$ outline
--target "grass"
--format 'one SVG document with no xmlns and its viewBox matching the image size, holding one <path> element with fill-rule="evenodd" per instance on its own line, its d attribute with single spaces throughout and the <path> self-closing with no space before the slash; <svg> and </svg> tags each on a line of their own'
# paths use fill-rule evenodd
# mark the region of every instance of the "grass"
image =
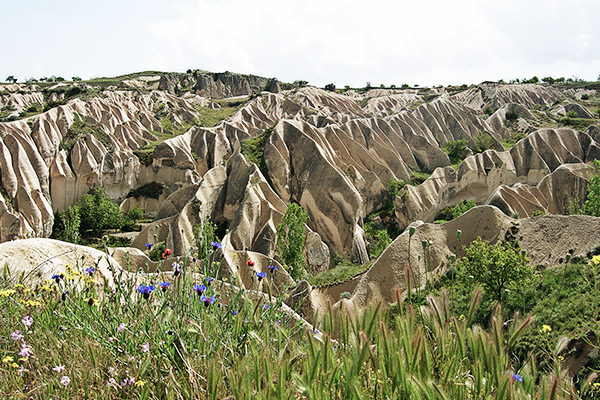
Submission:
<svg viewBox="0 0 600 400">
<path fill-rule="evenodd" d="M 568 126 L 578 130 L 583 130 L 587 129 L 591 125 L 597 125 L 600 120 L 581 118 L 577 118 L 565 117 L 558 120 L 559 124 L 564 126 Z"/>
<path fill-rule="evenodd" d="M 370 263 L 363 265 L 354 264 L 348 261 L 346 261 L 338 264 L 333 268 L 316 275 L 309 278 L 309 283 L 314 286 L 324 286 L 344 282 L 368 270 L 373 263 Z"/>
<path fill-rule="evenodd" d="M 77 114 L 75 114 L 74 122 L 69 128 L 60 145 L 61 149 L 69 151 L 72 149 L 76 142 L 90 135 L 94 136 L 99 141 L 110 151 L 114 148 L 108 134 L 104 131 L 100 125 Z"/>
<path fill-rule="evenodd" d="M 488 329 L 472 324 L 472 316 L 478 307 L 478 291 L 472 298 L 468 313 L 456 318 L 451 312 L 447 294 L 428 298 L 421 309 L 403 302 L 400 291 L 396 291 L 396 302 L 390 306 L 375 302 L 359 314 L 350 310 L 330 311 L 319 320 L 317 328 L 307 327 L 291 318 L 282 307 L 281 298 L 272 298 L 266 303 L 247 292 L 229 290 L 218 279 L 205 289 L 201 297 L 193 288 L 206 281 L 191 273 L 195 267 L 185 258 L 181 274 L 136 275 L 141 285 L 117 270 L 115 291 L 95 285 L 100 276 L 87 265 L 68 266 L 63 276 L 41 284 L 32 291 L 16 283 L 5 273 L 0 285 L 0 305 L 3 311 L 0 317 L 0 392 L 8 398 L 185 399 L 387 399 L 545 398 L 566 399 L 581 393 L 592 394 L 594 387 L 583 378 L 575 385 L 563 375 L 558 361 L 549 371 L 541 371 L 529 354 L 516 359 L 522 336 L 531 331 L 532 319 L 516 315 L 506 322 L 500 313 L 495 313 Z M 85 286 L 83 291 L 75 290 L 76 283 Z M 159 282 L 170 283 L 163 291 Z M 533 334 L 549 339 L 545 332 Z M 557 361 L 557 355 L 550 354 L 551 360 Z M 269 284 L 269 274 L 262 284 Z"/>
<path fill-rule="evenodd" d="M 217 125 L 223 120 L 230 117 L 239 111 L 242 105 L 238 105 L 234 106 L 224 106 L 220 108 L 212 109 L 214 108 L 198 107 L 197 110 L 199 114 L 198 121 L 200 126 L 208 127 L 212 127 Z"/>
</svg>

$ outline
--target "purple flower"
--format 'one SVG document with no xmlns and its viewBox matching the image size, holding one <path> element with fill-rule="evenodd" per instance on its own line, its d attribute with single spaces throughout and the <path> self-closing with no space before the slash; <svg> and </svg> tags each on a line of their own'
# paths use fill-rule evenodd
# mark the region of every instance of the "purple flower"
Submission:
<svg viewBox="0 0 600 400">
<path fill-rule="evenodd" d="M 208 296 L 202 295 L 200 298 L 201 301 L 204 302 L 205 306 L 207 307 L 211 304 L 215 302 L 216 300 L 214 296 Z"/>
<path fill-rule="evenodd" d="M 155 290 L 155 287 L 152 285 L 139 285 L 137 289 L 137 291 L 141 293 L 142 294 L 144 299 L 149 299 L 150 294 Z"/>
<path fill-rule="evenodd" d="M 142 348 L 142 352 L 146 353 L 147 352 L 148 352 L 150 347 L 149 342 L 146 342 L 145 344 L 141 346 Z"/>
<path fill-rule="evenodd" d="M 121 332 L 125 330 L 126 328 L 126 324 L 124 323 L 120 323 L 117 329 L 118 332 Z"/>
<path fill-rule="evenodd" d="M 523 382 L 523 377 L 520 375 L 516 373 L 512 376 L 513 381 L 519 382 Z"/>
<path fill-rule="evenodd" d="M 87 273 L 91 276 L 95 273 L 95 268 L 93 267 L 88 267 L 90 268 L 86 268 L 85 271 Z"/>
<path fill-rule="evenodd" d="M 154 245 L 151 243 L 146 243 L 146 247 L 148 251 L 150 251 Z"/>
<path fill-rule="evenodd" d="M 51 278 L 58 284 L 60 281 L 64 276 L 64 274 L 53 274 Z"/>
<path fill-rule="evenodd" d="M 256 276 L 257 276 L 259 281 L 261 281 L 265 276 L 266 278 L 266 273 L 264 272 L 255 272 Z"/>
<path fill-rule="evenodd" d="M 237 311 L 233 310 L 231 310 L 231 312 L 233 315 L 237 315 L 239 313 Z"/>
<path fill-rule="evenodd" d="M 266 304 L 263 306 L 263 310 L 266 310 L 270 308 L 271 306 L 268 304 Z"/>
<path fill-rule="evenodd" d="M 61 372 L 65 370 L 65 366 L 63 365 L 58 365 L 51 369 L 56 372 Z"/>
<path fill-rule="evenodd" d="M 23 342 L 21 350 L 18 354 L 19 356 L 24 357 L 29 357 L 33 354 L 33 350 L 32 347 Z"/>
<path fill-rule="evenodd" d="M 159 285 L 163 292 L 166 292 L 167 290 L 171 285 L 171 283 L 169 282 L 160 282 Z"/>
<path fill-rule="evenodd" d="M 205 281 L 207 286 L 210 286 L 211 284 L 214 280 L 214 278 L 212 277 L 208 277 L 203 281 Z"/>
<path fill-rule="evenodd" d="M 69 377 L 67 376 L 63 376 L 60 381 L 61 384 L 65 386 L 67 386 L 69 385 L 71 381 Z"/>
<path fill-rule="evenodd" d="M 210 244 L 215 252 L 218 249 L 222 248 L 222 244 L 219 242 L 211 241 Z"/>
<path fill-rule="evenodd" d="M 26 316 L 21 319 L 23 320 L 21 320 L 24 325 L 27 331 L 32 324 L 33 324 L 33 320 L 30 316 Z"/>
<path fill-rule="evenodd" d="M 278 269 L 278 267 L 274 265 L 269 265 L 268 268 L 271 273 L 273 273 L 277 271 Z"/>
<path fill-rule="evenodd" d="M 15 341 L 21 340 L 25 337 L 21 334 L 21 331 L 19 330 L 15 330 L 15 331 L 11 333 L 11 339 Z"/>
<path fill-rule="evenodd" d="M 173 261 L 172 266 L 174 270 L 174 276 L 178 277 L 177 276 L 182 272 L 182 265 L 176 262 L 174 262 Z"/>
<path fill-rule="evenodd" d="M 193 289 L 198 295 L 202 295 L 202 293 L 206 290 L 206 286 L 201 284 L 196 284 Z"/>
</svg>

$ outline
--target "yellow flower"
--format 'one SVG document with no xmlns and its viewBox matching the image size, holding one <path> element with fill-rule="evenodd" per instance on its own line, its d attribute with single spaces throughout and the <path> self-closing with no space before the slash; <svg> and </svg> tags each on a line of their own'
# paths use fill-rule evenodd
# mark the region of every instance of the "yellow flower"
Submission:
<svg viewBox="0 0 600 400">
<path fill-rule="evenodd" d="M 47 291 L 52 292 L 54 291 L 54 287 L 52 287 L 48 285 L 43 285 L 40 289 L 40 291 Z"/>
<path fill-rule="evenodd" d="M 30 307 L 42 306 L 43 305 L 41 302 L 32 300 L 27 300 L 25 301 L 21 299 L 19 302 L 26 305 Z"/>
<path fill-rule="evenodd" d="M 12 368 L 17 368 L 20 366 L 18 364 L 13 362 L 11 365 Z"/>
<path fill-rule="evenodd" d="M 545 333 L 548 333 L 552 331 L 552 328 L 548 325 L 543 325 L 541 331 Z"/>
<path fill-rule="evenodd" d="M 590 261 L 587 263 L 590 265 L 599 265 L 600 263 L 600 255 L 594 255 Z"/>
<path fill-rule="evenodd" d="M 146 383 L 146 382 L 142 380 L 139 380 L 135 382 L 135 386 L 138 387 L 143 387 Z"/>
<path fill-rule="evenodd" d="M 25 287 L 25 286 L 21 284 L 17 284 L 16 283 L 15 288 L 19 288 L 24 289 Z"/>
<path fill-rule="evenodd" d="M 16 293 L 16 290 L 12 289 L 9 289 L 5 290 L 1 290 L 0 293 L 0 297 L 7 297 L 11 296 L 11 295 Z"/>
<path fill-rule="evenodd" d="M 12 363 L 14 360 L 15 359 L 11 356 L 6 356 L 2 359 L 2 363 Z"/>
</svg>

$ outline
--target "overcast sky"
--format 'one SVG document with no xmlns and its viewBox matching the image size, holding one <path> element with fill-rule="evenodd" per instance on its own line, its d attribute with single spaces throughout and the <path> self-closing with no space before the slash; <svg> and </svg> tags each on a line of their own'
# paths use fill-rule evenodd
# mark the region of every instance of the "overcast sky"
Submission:
<svg viewBox="0 0 600 400">
<path fill-rule="evenodd" d="M 596 0 L 518 0 L 420 0 L 416 1 L 352 0 L 180 0 L 170 1 L 148 0 L 57 1 L 39 0 L 16 1 L 0 0 L 2 15 L 0 26 L 4 46 L 0 68 L 0 80 L 13 74 L 20 82 L 30 77 L 55 76 L 88 78 L 102 76 L 110 76 L 146 70 L 185 71 L 189 68 L 255 74 L 285 81 L 304 80 L 319 86 L 332 82 L 339 86 L 364 86 L 368 80 L 375 86 L 407 83 L 425 85 L 476 83 L 491 80 L 552 76 L 576 77 L 595 81 L 600 73 L 600 1 Z"/>
</svg>

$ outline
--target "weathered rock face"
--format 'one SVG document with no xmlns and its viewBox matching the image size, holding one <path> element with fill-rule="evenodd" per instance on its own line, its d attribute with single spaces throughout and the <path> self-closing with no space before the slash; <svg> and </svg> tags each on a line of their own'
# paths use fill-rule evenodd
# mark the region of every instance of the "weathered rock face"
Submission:
<svg viewBox="0 0 600 400">
<path fill-rule="evenodd" d="M 446 206 L 456 204 L 463 200 L 472 200 L 480 204 L 496 204 L 504 210 L 515 210 L 520 209 L 526 216 L 535 211 L 565 210 L 565 205 L 576 194 L 581 194 L 583 181 L 568 178 L 569 170 L 562 170 L 552 177 L 547 177 L 563 164 L 588 162 L 598 157 L 599 145 L 588 133 L 565 129 L 543 129 L 535 132 L 520 141 L 509 151 L 499 152 L 493 150 L 467 157 L 456 172 L 452 168 L 438 169 L 419 187 L 406 187 L 406 192 L 396 199 L 396 215 L 402 228 L 406 227 L 410 222 L 419 219 L 430 222 Z M 526 205 L 518 203 L 533 195 L 537 200 Z M 568 185 L 564 192 L 557 189 L 562 184 Z M 514 201 L 513 205 L 502 204 L 508 201 Z M 525 186 L 533 187 L 528 190 Z"/>
<path fill-rule="evenodd" d="M 267 89 L 272 92 L 276 92 L 276 84 L 272 88 L 270 79 L 257 76 L 236 74 L 228 72 L 220 73 L 212 73 L 204 71 L 195 70 L 190 73 L 182 74 L 175 73 L 163 75 L 160 80 L 158 88 L 173 94 L 191 90 L 204 97 L 219 99 L 224 98 L 240 96 L 245 96 L 260 92 Z"/>
<path fill-rule="evenodd" d="M 478 237 L 491 243 L 504 239 L 509 228 L 527 254 L 532 265 L 558 266 L 569 252 L 573 257 L 584 256 L 600 244 L 600 218 L 585 216 L 543 216 L 516 220 L 508 217 L 500 210 L 491 206 L 480 206 L 470 210 L 457 219 L 442 225 L 418 222 L 414 224 L 415 233 L 410 240 L 408 230 L 397 238 L 363 276 L 354 291 L 352 298 L 353 303 L 363 307 L 372 296 L 379 293 L 386 301 L 393 301 L 391 290 L 395 287 L 407 289 L 407 265 L 412 267 L 417 287 L 424 287 L 427 281 L 438 277 L 446 272 L 449 265 L 451 256 L 463 257 L 462 245 L 467 245 Z M 425 251 L 420 243 L 424 240 L 433 242 Z M 457 241 L 456 230 L 461 230 L 460 242 Z"/>
</svg>

